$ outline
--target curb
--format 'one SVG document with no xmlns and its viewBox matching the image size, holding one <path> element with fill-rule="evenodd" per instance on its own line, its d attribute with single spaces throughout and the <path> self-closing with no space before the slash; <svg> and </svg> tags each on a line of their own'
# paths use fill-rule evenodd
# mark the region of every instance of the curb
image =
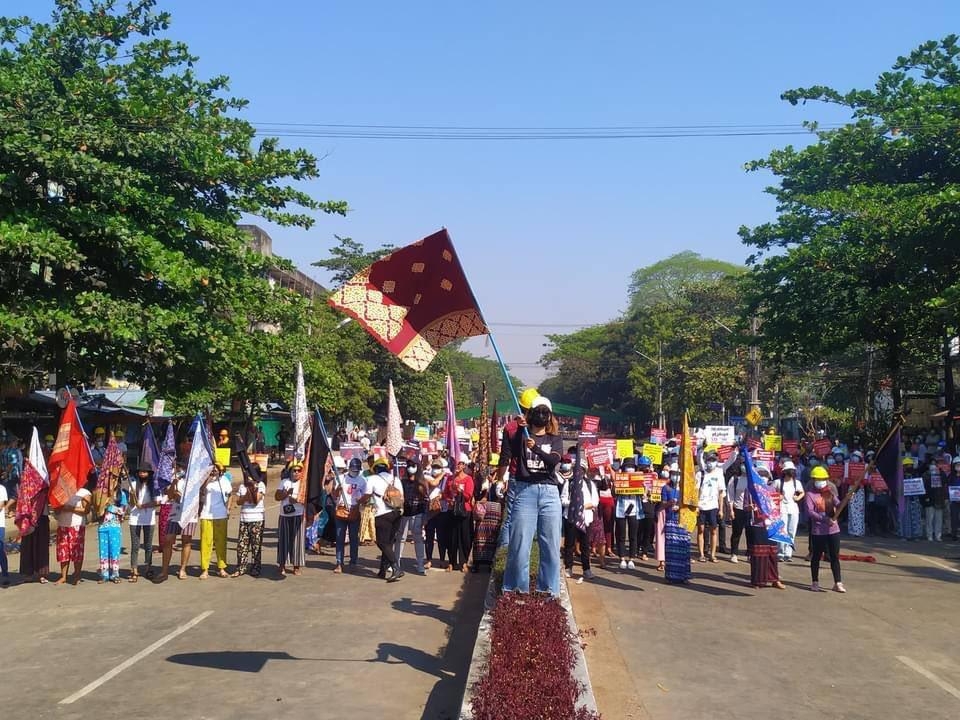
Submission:
<svg viewBox="0 0 960 720">
<path fill-rule="evenodd" d="M 492 611 L 497 599 L 493 572 L 491 572 L 484 603 L 484 612 L 479 625 L 459 715 L 459 720 L 473 720 L 472 708 L 470 703 L 471 689 L 480 679 L 484 665 L 489 655 L 491 642 Z M 567 587 L 567 578 L 561 577 L 562 582 L 559 601 L 565 612 L 569 629 L 574 639 L 575 662 L 572 672 L 573 679 L 585 687 L 577 700 L 577 707 L 599 714 L 579 633 Z"/>
</svg>

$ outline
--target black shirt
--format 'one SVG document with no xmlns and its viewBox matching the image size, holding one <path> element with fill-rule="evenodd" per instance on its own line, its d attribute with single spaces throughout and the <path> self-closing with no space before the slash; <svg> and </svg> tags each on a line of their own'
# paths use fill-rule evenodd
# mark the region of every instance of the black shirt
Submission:
<svg viewBox="0 0 960 720">
<path fill-rule="evenodd" d="M 524 432 L 519 431 L 502 444 L 499 462 L 499 467 L 508 467 L 512 459 L 516 458 L 515 479 L 525 482 L 557 484 L 555 469 L 560 462 L 563 449 L 563 442 L 561 436 L 551 434 L 531 435 L 536 444 L 533 450 L 527 450 Z"/>
</svg>

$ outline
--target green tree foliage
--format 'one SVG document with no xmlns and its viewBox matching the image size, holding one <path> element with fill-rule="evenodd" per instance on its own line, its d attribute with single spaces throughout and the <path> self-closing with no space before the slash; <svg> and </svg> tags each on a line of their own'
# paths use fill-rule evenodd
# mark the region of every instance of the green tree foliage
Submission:
<svg viewBox="0 0 960 720">
<path fill-rule="evenodd" d="M 633 272 L 628 290 L 629 300 L 629 313 L 636 313 L 658 304 L 672 303 L 682 300 L 684 286 L 719 280 L 727 276 L 740 274 L 746 271 L 744 267 L 719 260 L 704 257 L 692 251 L 683 251 L 668 258 L 638 269 Z"/>
<path fill-rule="evenodd" d="M 823 86 L 788 91 L 783 97 L 793 104 L 817 101 L 849 108 L 853 121 L 837 129 L 821 130 L 811 122 L 818 141 L 800 151 L 790 146 L 748 165 L 749 169 L 767 169 L 780 179 L 778 185 L 767 190 L 777 199 L 778 217 L 774 222 L 740 230 L 743 241 L 757 250 L 746 286 L 746 312 L 761 317 L 764 352 L 786 365 L 808 363 L 862 342 L 877 347 L 881 364 L 897 386 L 915 385 L 930 374 L 947 333 L 956 333 L 960 270 L 960 69 L 957 36 L 951 35 L 938 42 L 927 42 L 880 76 L 874 88 L 843 93 Z"/>
<path fill-rule="evenodd" d="M 345 203 L 319 202 L 289 184 L 317 177 L 317 160 L 305 151 L 281 149 L 275 139 L 263 139 L 256 147 L 254 127 L 237 116 L 247 102 L 227 96 L 227 77 L 199 78 L 187 46 L 164 37 L 171 17 L 154 11 L 154 0 L 136 0 L 119 9 L 112 0 L 58 0 L 50 23 L 36 23 L 27 18 L 0 18 L 0 264 L 13 271 L 0 273 L 0 362 L 24 375 L 58 371 L 58 383 L 83 382 L 118 371 L 165 397 L 196 403 L 226 398 L 264 377 L 280 376 L 288 348 L 302 342 L 264 332 L 265 325 L 287 330 L 303 325 L 311 312 L 308 302 L 287 291 L 271 289 L 265 277 L 272 264 L 285 262 L 252 252 L 237 224 L 244 213 L 282 224 L 310 228 L 316 212 L 345 213 Z M 266 385 L 252 390 L 255 394 L 276 392 Z"/>
<path fill-rule="evenodd" d="M 327 270 L 331 275 L 331 282 L 338 287 L 344 284 L 359 272 L 392 252 L 395 248 L 389 244 L 368 252 L 364 250 L 362 243 L 356 242 L 351 238 L 334 235 L 338 243 L 330 251 L 330 257 L 313 262 L 312 265 Z"/>
</svg>

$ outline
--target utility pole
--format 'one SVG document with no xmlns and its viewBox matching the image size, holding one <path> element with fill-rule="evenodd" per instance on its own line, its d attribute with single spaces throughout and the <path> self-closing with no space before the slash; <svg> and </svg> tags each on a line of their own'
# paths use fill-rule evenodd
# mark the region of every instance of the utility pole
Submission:
<svg viewBox="0 0 960 720">
<path fill-rule="evenodd" d="M 760 406 L 759 395 L 760 363 L 755 338 L 749 347 L 750 381 L 750 395 L 749 404 L 751 408 Z M 758 322 L 755 316 L 750 321 L 751 337 L 756 338 L 758 331 Z"/>
<path fill-rule="evenodd" d="M 658 362 L 657 366 L 658 384 L 658 404 L 659 428 L 665 428 L 665 420 L 663 410 L 663 384 L 662 379 L 662 341 L 658 341 Z"/>
</svg>

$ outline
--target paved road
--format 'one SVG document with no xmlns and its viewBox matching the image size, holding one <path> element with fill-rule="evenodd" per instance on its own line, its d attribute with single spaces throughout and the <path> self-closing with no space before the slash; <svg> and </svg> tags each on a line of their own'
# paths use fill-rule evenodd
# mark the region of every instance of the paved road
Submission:
<svg viewBox="0 0 960 720">
<path fill-rule="evenodd" d="M 431 571 L 425 576 L 408 575 L 391 586 L 376 578 L 377 548 L 361 548 L 361 573 L 333 575 L 333 555 L 310 555 L 304 576 L 280 579 L 273 564 L 258 578 L 198 580 L 196 566 L 188 580 L 170 579 L 161 586 L 146 582 L 97 585 L 96 580 L 96 535 L 89 529 L 83 582 L 78 586 L 22 585 L 0 591 L 0 652 L 3 658 L 0 707 L 21 717 L 54 718 L 283 718 L 424 718 L 437 719 L 457 717 L 488 575 L 462 575 Z M 161 645 L 72 703 L 61 703 L 161 641 Z M 264 558 L 276 559 L 276 529 L 265 536 Z M 230 557 L 234 559 L 235 520 L 230 522 Z M 276 528 L 275 507 L 268 514 L 268 527 Z M 120 557 L 125 576 L 128 557 Z M 192 558 L 195 567 L 199 556 L 196 546 Z"/>
<path fill-rule="evenodd" d="M 787 591 L 749 588 L 749 563 L 694 564 L 694 579 L 690 586 L 667 586 L 650 563 L 635 571 L 600 571 L 597 582 L 569 586 L 579 627 L 597 631 L 587 637 L 586 655 L 595 692 L 605 720 L 695 718 L 777 718 L 914 718 L 954 720 L 960 716 L 960 631 L 956 621 L 960 588 L 960 543 L 933 544 L 893 540 L 872 542 L 843 539 L 842 552 L 873 554 L 878 563 L 844 562 L 842 569 L 848 594 L 809 592 L 809 566 L 802 561 L 780 566 Z"/>
</svg>

